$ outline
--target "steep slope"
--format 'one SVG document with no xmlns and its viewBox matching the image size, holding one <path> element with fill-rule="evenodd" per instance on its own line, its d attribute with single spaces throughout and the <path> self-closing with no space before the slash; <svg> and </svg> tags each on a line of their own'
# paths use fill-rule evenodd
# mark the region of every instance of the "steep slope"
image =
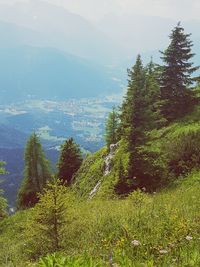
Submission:
<svg viewBox="0 0 200 267">
<path fill-rule="evenodd" d="M 40 235 L 37 231 L 39 225 L 43 232 L 47 229 L 41 226 L 40 222 L 33 221 L 34 209 L 22 211 L 19 211 L 12 216 L 0 221 L 0 266 L 7 266 L 11 264 L 24 267 L 31 266 L 52 266 L 52 262 L 56 263 L 60 266 L 97 266 L 102 267 L 109 266 L 112 262 L 122 267 L 132 267 L 133 262 L 139 266 L 172 266 L 176 267 L 185 266 L 197 267 L 200 263 L 199 238 L 199 208 L 200 202 L 199 193 L 200 173 L 196 172 L 191 174 L 186 178 L 173 185 L 170 189 L 151 195 L 137 191 L 132 194 L 125 200 L 121 200 L 109 201 L 105 200 L 95 201 L 80 201 L 76 198 L 69 201 L 69 197 L 64 196 L 67 207 L 65 216 L 67 223 L 64 223 L 63 240 L 64 245 L 63 250 L 48 256 L 41 260 L 40 264 L 33 262 L 33 251 L 42 251 L 42 254 L 34 254 L 34 260 L 37 261 L 40 255 L 46 256 L 47 240 L 44 235 Z M 44 214 L 50 211 L 43 210 Z M 112 257 L 110 257 L 110 251 L 112 251 Z"/>
<path fill-rule="evenodd" d="M 92 155 L 87 156 L 81 168 L 77 174 L 75 178 L 74 189 L 82 196 L 86 198 L 93 198 L 97 196 L 101 198 L 113 197 L 115 192 L 115 187 L 119 179 L 119 167 L 121 163 L 123 165 L 123 169 L 127 169 L 128 158 L 128 154 L 126 151 L 126 146 L 125 142 L 121 141 L 114 149 L 111 153 L 108 153 L 107 149 L 103 148 L 99 151 Z"/>
<path fill-rule="evenodd" d="M 158 130 L 154 130 L 148 133 L 148 141 L 141 149 L 144 153 L 144 155 L 150 156 L 143 160 L 145 160 L 149 167 L 150 171 L 156 170 L 161 179 L 165 180 L 163 184 L 175 179 L 180 176 L 190 172 L 193 169 L 199 169 L 200 160 L 199 155 L 199 148 L 200 142 L 199 138 L 200 132 L 200 124 L 199 120 L 200 112 L 200 107 L 197 107 L 193 113 L 167 127 L 164 127 Z M 105 173 L 107 160 L 110 156 L 105 147 L 93 155 L 87 157 L 75 178 L 74 188 L 78 193 L 86 198 L 111 198 L 116 197 L 116 189 L 119 182 L 120 173 L 122 172 L 126 173 L 128 161 L 128 153 L 126 144 L 122 139 L 117 145 L 112 157 L 109 160 L 109 165 L 110 167 L 109 172 Z"/>
</svg>

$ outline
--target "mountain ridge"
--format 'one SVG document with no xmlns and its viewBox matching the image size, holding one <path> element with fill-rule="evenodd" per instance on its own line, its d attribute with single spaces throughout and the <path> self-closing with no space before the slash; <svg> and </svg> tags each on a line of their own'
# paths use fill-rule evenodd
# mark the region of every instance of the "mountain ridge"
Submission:
<svg viewBox="0 0 200 267">
<path fill-rule="evenodd" d="M 2 96 L 0 103 L 6 103 L 6 99 L 9 101 L 17 101 L 24 100 L 32 96 L 37 99 L 43 99 L 47 97 L 51 99 L 79 98 L 84 97 L 92 97 L 104 94 L 110 92 L 120 92 L 120 87 L 119 83 L 113 80 L 109 70 L 96 64 L 90 62 L 73 56 L 52 48 L 42 48 L 26 46 L 21 46 L 13 48 L 0 49 L 1 64 L 0 65 L 0 91 Z"/>
</svg>

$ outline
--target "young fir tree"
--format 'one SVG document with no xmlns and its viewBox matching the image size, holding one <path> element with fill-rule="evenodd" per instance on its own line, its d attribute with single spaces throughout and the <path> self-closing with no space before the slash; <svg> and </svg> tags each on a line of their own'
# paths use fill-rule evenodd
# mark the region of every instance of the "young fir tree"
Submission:
<svg viewBox="0 0 200 267">
<path fill-rule="evenodd" d="M 71 204 L 74 199 L 71 194 L 67 191 L 66 187 L 61 185 L 59 181 L 55 178 L 52 182 L 48 183 L 43 193 L 40 197 L 39 201 L 34 208 L 32 215 L 30 219 L 26 228 L 26 236 L 28 241 L 26 247 L 31 256 L 37 257 L 58 251 L 62 249 L 64 241 L 66 238 L 67 210 Z"/>
<path fill-rule="evenodd" d="M 5 217 L 6 213 L 7 201 L 3 196 L 3 190 L 0 189 L 0 220 Z M 0 162 L 0 175 L 2 175 L 6 173 L 4 166 L 5 164 L 4 162 Z"/>
<path fill-rule="evenodd" d="M 25 149 L 25 164 L 24 179 L 22 182 L 20 189 L 18 193 L 17 205 L 19 209 L 22 209 L 34 206 L 38 201 L 38 193 L 42 193 L 45 186 L 47 182 L 51 176 L 50 172 L 49 163 L 46 159 L 39 139 L 35 133 L 30 136 Z"/>
<path fill-rule="evenodd" d="M 106 122 L 106 129 L 105 138 L 107 146 L 108 150 L 109 149 L 111 144 L 116 144 L 118 140 L 118 136 L 119 120 L 119 116 L 115 107 L 114 107 L 112 111 L 111 113 L 110 111 L 108 118 Z"/>
<path fill-rule="evenodd" d="M 61 147 L 61 151 L 59 160 L 57 165 L 58 169 L 58 178 L 61 180 L 62 184 L 69 185 L 71 184 L 73 176 L 77 172 L 81 165 L 82 161 L 82 154 L 79 146 L 74 142 L 73 138 L 69 138 L 71 139 L 65 141 L 65 142 Z"/>
<path fill-rule="evenodd" d="M 185 34 L 183 29 L 179 23 L 172 31 L 170 38 L 171 42 L 167 49 L 163 53 L 161 58 L 165 65 L 161 67 L 162 71 L 160 82 L 161 86 L 161 95 L 163 103 L 162 106 L 162 113 L 167 120 L 171 121 L 186 114 L 194 106 L 195 100 L 195 96 L 193 91 L 191 90 L 194 80 L 191 75 L 199 68 L 197 67 L 193 67 L 191 60 L 194 55 L 191 51 L 193 44 L 189 38 L 191 34 Z"/>
</svg>

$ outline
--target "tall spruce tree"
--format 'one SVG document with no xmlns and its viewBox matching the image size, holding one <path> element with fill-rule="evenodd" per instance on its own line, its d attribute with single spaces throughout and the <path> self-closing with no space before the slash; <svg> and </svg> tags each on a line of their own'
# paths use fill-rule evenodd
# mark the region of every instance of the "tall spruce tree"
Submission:
<svg viewBox="0 0 200 267">
<path fill-rule="evenodd" d="M 160 127 L 162 121 L 162 117 L 160 113 L 160 88 L 157 79 L 157 69 L 151 60 L 147 67 L 143 67 L 141 57 L 138 55 L 135 66 L 128 72 L 129 77 L 127 94 L 122 106 L 121 121 L 121 125 L 123 136 L 127 141 L 129 154 L 128 179 L 125 185 L 129 184 L 130 189 L 142 186 L 149 185 L 154 178 L 152 174 L 148 173 L 149 167 L 145 160 L 146 156 L 141 148 L 147 140 L 147 131 Z"/>
<path fill-rule="evenodd" d="M 42 193 L 45 186 L 47 182 L 51 177 L 49 163 L 46 159 L 39 139 L 35 133 L 30 136 L 25 149 L 25 164 L 24 179 L 22 182 L 20 189 L 18 193 L 17 205 L 19 209 L 22 209 L 34 206 L 38 201 L 38 193 Z"/>
<path fill-rule="evenodd" d="M 154 64 L 152 58 L 150 62 L 146 67 L 145 86 L 146 93 L 145 94 L 145 99 L 146 107 L 145 109 L 146 113 L 146 117 L 148 117 L 148 123 L 146 123 L 146 130 L 151 130 L 157 128 L 159 128 L 166 122 L 161 113 L 161 105 L 162 103 L 161 98 L 161 94 L 159 82 L 159 74 L 160 76 L 158 65 Z"/>
<path fill-rule="evenodd" d="M 139 145 L 141 145 L 144 141 L 144 133 L 146 122 L 146 113 L 145 109 L 146 105 L 145 96 L 146 91 L 145 88 L 145 70 L 142 64 L 140 54 L 137 58 L 136 63 L 131 70 L 128 70 L 128 77 L 129 75 L 128 84 L 128 88 L 126 97 L 122 105 L 121 124 L 123 134 L 128 144 L 128 148 L 130 155 L 129 160 L 128 175 L 130 183 L 134 182 L 139 174 L 140 166 L 140 158 L 138 150 Z"/>
<path fill-rule="evenodd" d="M 191 75 L 199 68 L 197 67 L 193 67 L 193 63 L 191 61 L 194 55 L 191 50 L 192 50 L 193 43 L 190 39 L 191 34 L 185 34 L 183 29 L 179 23 L 172 31 L 170 38 L 171 42 L 167 49 L 162 53 L 161 59 L 163 60 L 164 64 L 162 67 L 161 84 L 161 95 L 163 103 L 161 111 L 165 118 L 169 121 L 171 121 L 186 114 L 194 105 L 195 101 L 195 97 L 194 93 L 191 89 L 192 84 L 193 86 L 194 79 Z"/>
<path fill-rule="evenodd" d="M 61 180 L 62 184 L 69 185 L 71 184 L 73 176 L 77 172 L 81 165 L 82 161 L 82 156 L 80 148 L 74 141 L 73 138 L 69 138 L 71 139 L 65 141 L 65 142 L 61 147 L 61 151 L 59 160 L 57 165 L 58 169 L 58 178 Z"/>
<path fill-rule="evenodd" d="M 138 129 L 141 127 L 143 119 L 144 98 L 145 74 L 145 70 L 142 64 L 141 57 L 142 56 L 138 55 L 136 62 L 132 69 L 128 69 L 128 86 L 127 93 L 123 102 L 121 110 L 121 126 L 122 130 L 121 131 L 123 135 L 124 136 L 128 139 L 130 140 L 131 131 L 134 129 L 134 133 L 136 128 Z M 134 144 L 135 142 L 136 144 L 141 137 L 140 133 L 139 135 L 138 133 L 134 139 Z"/>
<path fill-rule="evenodd" d="M 108 150 L 109 149 L 111 144 L 113 144 L 117 143 L 118 139 L 118 135 L 119 121 L 119 116 L 115 107 L 114 107 L 112 111 L 109 114 L 108 118 L 106 122 L 106 129 L 105 138 L 107 146 Z"/>
</svg>

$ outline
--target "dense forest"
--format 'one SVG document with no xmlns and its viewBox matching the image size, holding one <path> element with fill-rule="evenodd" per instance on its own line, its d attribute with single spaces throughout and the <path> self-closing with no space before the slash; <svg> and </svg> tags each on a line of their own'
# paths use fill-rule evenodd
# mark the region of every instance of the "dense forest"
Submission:
<svg viewBox="0 0 200 267">
<path fill-rule="evenodd" d="M 106 146 L 92 155 L 83 156 L 79 146 L 71 137 L 61 145 L 56 171 L 52 170 L 50 162 L 46 158 L 39 137 L 34 133 L 30 136 L 25 148 L 25 161 L 24 178 L 18 192 L 15 214 L 9 215 L 7 211 L 7 202 L 0 190 L 0 266 L 122 266 L 167 266 L 200 266 L 200 230 L 199 226 L 200 214 L 199 210 L 200 200 L 199 188 L 200 176 L 200 126 L 199 122 L 200 110 L 200 78 L 194 73 L 200 68 L 192 63 L 193 57 L 191 35 L 186 33 L 179 22 L 169 36 L 169 45 L 161 54 L 162 64 L 155 64 L 152 58 L 147 65 L 142 64 L 142 55 L 138 55 L 135 64 L 128 71 L 128 87 L 121 106 L 113 108 L 108 117 L 105 127 L 105 138 Z M 6 173 L 6 164 L 2 161 L 0 168 L 0 175 Z"/>
</svg>

